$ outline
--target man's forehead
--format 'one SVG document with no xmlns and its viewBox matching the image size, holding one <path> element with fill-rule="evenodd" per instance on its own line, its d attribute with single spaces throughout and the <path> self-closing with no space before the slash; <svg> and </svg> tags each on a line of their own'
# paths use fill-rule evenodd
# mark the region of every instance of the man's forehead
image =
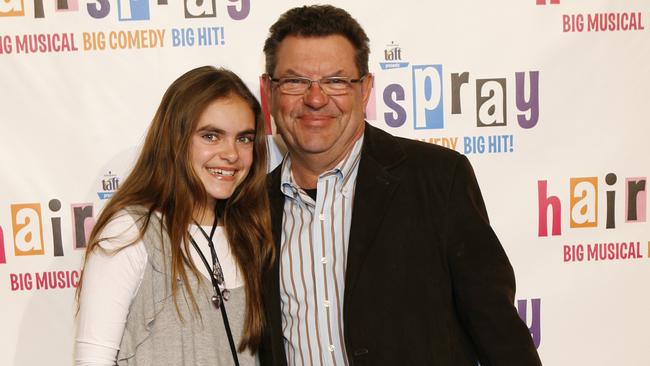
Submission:
<svg viewBox="0 0 650 366">
<path fill-rule="evenodd" d="M 338 35 L 331 35 L 329 36 L 291 36 L 285 37 L 279 45 L 276 54 L 276 71 L 284 71 L 289 68 L 304 67 L 315 67 L 316 65 L 330 69 L 337 69 L 344 70 L 350 68 L 356 71 L 355 55 L 355 51 L 351 43 L 345 37 Z M 329 72 L 334 72 L 334 70 L 329 70 Z"/>
</svg>

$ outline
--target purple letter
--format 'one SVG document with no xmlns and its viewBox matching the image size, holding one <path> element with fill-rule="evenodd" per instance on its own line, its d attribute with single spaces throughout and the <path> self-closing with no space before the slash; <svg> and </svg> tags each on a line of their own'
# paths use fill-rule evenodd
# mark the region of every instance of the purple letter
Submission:
<svg viewBox="0 0 650 366">
<path fill-rule="evenodd" d="M 537 124 L 539 115 L 539 97 L 538 93 L 539 89 L 538 83 L 539 79 L 539 71 L 530 71 L 530 82 L 529 101 L 526 101 L 524 91 L 525 73 L 521 72 L 515 72 L 516 80 L 516 105 L 519 111 L 523 112 L 526 110 L 530 110 L 530 117 L 528 120 L 525 113 L 519 114 L 517 116 L 518 122 L 521 127 L 525 129 L 533 128 Z"/>
<path fill-rule="evenodd" d="M 383 95 L 384 103 L 395 112 L 396 115 L 395 118 L 393 113 L 389 112 L 384 113 L 385 122 L 391 127 L 400 127 L 405 123 L 406 119 L 406 112 L 403 107 L 394 101 L 397 100 L 402 101 L 406 98 L 405 97 L 404 89 L 398 84 L 390 84 L 385 88 Z M 391 98 L 394 93 L 395 95 L 395 100 Z"/>
</svg>

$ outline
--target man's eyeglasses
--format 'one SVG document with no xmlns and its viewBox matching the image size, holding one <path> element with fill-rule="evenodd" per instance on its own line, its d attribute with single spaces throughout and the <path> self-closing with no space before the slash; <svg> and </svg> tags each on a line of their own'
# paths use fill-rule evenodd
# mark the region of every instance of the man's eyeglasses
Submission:
<svg viewBox="0 0 650 366">
<path fill-rule="evenodd" d="M 303 95 L 311 86 L 313 82 L 318 83 L 323 92 L 330 96 L 346 95 L 352 88 L 352 84 L 362 82 L 366 76 L 365 75 L 357 79 L 353 79 L 346 77 L 326 77 L 318 80 L 314 80 L 304 77 L 285 77 L 276 79 L 269 76 L 269 80 L 277 84 L 280 91 L 282 93 L 290 95 Z"/>
</svg>

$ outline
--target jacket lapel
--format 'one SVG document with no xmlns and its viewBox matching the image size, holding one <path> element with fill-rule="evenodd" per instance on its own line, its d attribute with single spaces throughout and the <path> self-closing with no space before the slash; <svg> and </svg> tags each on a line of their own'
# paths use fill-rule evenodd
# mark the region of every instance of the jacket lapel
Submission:
<svg viewBox="0 0 650 366">
<path fill-rule="evenodd" d="M 272 233 L 278 255 L 280 249 L 282 226 L 283 214 L 284 196 L 281 191 L 280 187 L 281 179 L 281 171 L 282 165 L 280 164 L 269 174 L 267 184 L 269 196 L 270 210 L 272 226 Z"/>
<path fill-rule="evenodd" d="M 396 142 L 394 137 L 366 123 L 362 153 L 356 183 L 347 259 L 345 302 L 354 287 L 365 258 L 374 244 L 378 229 L 384 218 L 389 204 L 399 184 L 399 178 L 391 173 L 391 169 L 398 165 L 404 158 L 404 152 Z"/>
<path fill-rule="evenodd" d="M 281 165 L 280 165 L 270 173 L 267 179 L 267 185 L 269 197 L 272 231 L 273 238 L 276 249 L 276 258 L 274 262 L 270 273 L 264 281 L 265 303 L 267 318 L 267 328 L 266 332 L 269 336 L 267 340 L 270 354 L 266 354 L 265 350 L 260 349 L 260 359 L 263 364 L 282 365 L 286 365 L 286 359 L 283 340 L 281 317 L 281 304 L 279 280 L 280 248 L 282 228 L 284 197 L 280 189 Z"/>
</svg>

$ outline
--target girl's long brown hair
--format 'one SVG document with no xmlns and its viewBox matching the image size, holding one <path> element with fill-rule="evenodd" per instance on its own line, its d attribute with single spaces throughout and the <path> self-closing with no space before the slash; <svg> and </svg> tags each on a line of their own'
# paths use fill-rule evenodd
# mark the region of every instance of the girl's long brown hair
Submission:
<svg viewBox="0 0 650 366">
<path fill-rule="evenodd" d="M 203 209 L 203 203 L 207 201 L 207 194 L 199 178 L 190 165 L 190 150 L 191 138 L 200 115 L 210 103 L 216 100 L 234 97 L 241 97 L 254 112 L 256 127 L 253 154 L 253 164 L 248 175 L 227 201 L 222 218 L 227 237 L 235 258 L 244 275 L 246 296 L 246 318 L 242 338 L 238 348 L 241 352 L 246 348 L 254 352 L 259 345 L 265 322 L 262 298 L 261 277 L 263 272 L 268 269 L 275 255 L 270 227 L 269 204 L 266 190 L 267 152 L 266 139 L 260 104 L 239 77 L 230 71 L 209 66 L 205 66 L 191 70 L 175 80 L 167 90 L 149 128 L 140 154 L 130 174 L 102 211 L 92 231 L 86 253 L 85 260 L 104 238 L 98 236 L 108 223 L 119 211 L 132 206 L 147 207 L 149 215 L 145 216 L 139 239 L 143 237 L 153 213 L 160 212 L 163 227 L 170 239 L 172 264 L 170 279 L 173 299 L 177 300 L 178 285 L 174 278 L 180 278 L 187 289 L 195 311 L 198 309 L 194 295 L 188 285 L 188 268 L 195 276 L 199 276 L 198 270 L 189 257 L 188 229 L 196 213 Z M 78 298 L 82 287 L 83 275 L 76 293 Z"/>
</svg>

